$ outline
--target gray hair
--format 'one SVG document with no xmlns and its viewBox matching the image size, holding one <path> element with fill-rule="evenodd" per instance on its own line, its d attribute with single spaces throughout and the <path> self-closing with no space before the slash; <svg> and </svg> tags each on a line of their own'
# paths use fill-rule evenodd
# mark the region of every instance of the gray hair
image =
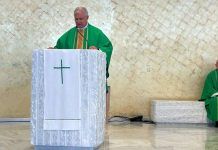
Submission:
<svg viewBox="0 0 218 150">
<path fill-rule="evenodd" d="M 88 16 L 88 12 L 86 8 L 84 7 L 77 7 L 74 11 L 74 16 L 76 13 L 77 12 L 82 10 L 85 14 L 87 16 Z"/>
</svg>

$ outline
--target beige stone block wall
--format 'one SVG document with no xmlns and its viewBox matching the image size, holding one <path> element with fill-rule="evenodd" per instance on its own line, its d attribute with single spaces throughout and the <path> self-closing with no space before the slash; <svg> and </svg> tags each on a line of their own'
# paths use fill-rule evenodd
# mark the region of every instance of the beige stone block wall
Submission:
<svg viewBox="0 0 218 150">
<path fill-rule="evenodd" d="M 158 1 L 148 0 L 142 1 L 138 0 L 135 2 L 131 0 L 113 1 L 114 7 L 112 27 L 112 37 L 115 48 L 112 60 L 111 69 L 111 76 L 110 81 L 112 88 L 111 115 L 136 115 L 141 114 L 149 118 L 150 106 L 150 100 L 155 99 L 197 100 L 200 96 L 205 76 L 214 66 L 215 61 L 218 57 L 218 39 L 217 35 L 218 31 L 218 2 L 214 0 L 205 1 L 201 0 L 190 0 L 180 1 L 174 0 Z"/>
<path fill-rule="evenodd" d="M 149 0 L 138 0 L 134 1 L 130 0 L 102 0 L 98 1 L 92 0 L 61 1 L 55 0 L 10 0 L 12 1 L 0 0 L 0 6 L 1 15 L 0 18 L 0 80 L 0 117 L 29 117 L 31 78 L 31 54 L 33 49 L 40 48 L 45 48 L 55 45 L 56 40 L 67 30 L 74 26 L 73 11 L 76 6 L 80 5 L 87 6 L 90 14 L 90 23 L 102 29 L 108 36 L 111 40 L 114 46 L 114 51 L 111 62 L 109 82 L 112 88 L 111 95 L 111 104 L 110 115 L 121 115 L 130 116 L 142 114 L 149 119 L 150 105 L 150 101 L 153 99 L 197 100 L 200 96 L 205 76 L 210 70 L 214 68 L 214 63 L 218 56 L 218 2 L 215 0 L 186 0 L 182 1 L 174 0 L 157 1 Z"/>
</svg>

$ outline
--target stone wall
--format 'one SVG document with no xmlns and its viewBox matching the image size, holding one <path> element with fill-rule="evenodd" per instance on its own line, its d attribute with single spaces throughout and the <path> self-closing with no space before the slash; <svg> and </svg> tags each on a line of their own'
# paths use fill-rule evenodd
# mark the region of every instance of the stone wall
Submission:
<svg viewBox="0 0 218 150">
<path fill-rule="evenodd" d="M 103 30 L 111 40 L 114 46 L 114 50 L 110 67 L 110 76 L 109 83 L 111 86 L 111 104 L 110 115 L 121 115 L 130 116 L 142 114 L 149 119 L 150 105 L 151 99 L 162 99 L 197 100 L 200 96 L 205 76 L 214 66 L 215 60 L 218 59 L 218 2 L 215 0 L 167 0 L 163 1 L 143 0 L 145 1 L 138 0 L 134 1 L 128 0 L 102 0 L 98 1 L 92 0 L 61 1 L 55 0 L 22 0 L 18 1 L 14 0 L 8 1 L 4 0 L 0 0 L 0 8 L 1 12 L 0 21 L 0 93 L 1 97 L 0 102 L 0 117 L 29 117 L 31 78 L 31 54 L 33 49 L 44 48 L 55 45 L 57 39 L 66 31 L 74 25 L 73 11 L 76 6 L 82 5 L 87 7 L 90 15 L 89 22 Z"/>
</svg>

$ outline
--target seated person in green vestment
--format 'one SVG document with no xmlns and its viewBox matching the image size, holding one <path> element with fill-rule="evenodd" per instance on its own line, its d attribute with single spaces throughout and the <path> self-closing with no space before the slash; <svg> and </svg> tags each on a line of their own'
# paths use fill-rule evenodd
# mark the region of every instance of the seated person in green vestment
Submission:
<svg viewBox="0 0 218 150">
<path fill-rule="evenodd" d="M 210 121 L 216 122 L 216 127 L 218 127 L 218 60 L 217 60 L 215 65 L 216 67 L 216 69 L 210 72 L 207 76 L 206 81 L 205 79 L 205 84 L 202 93 L 201 100 L 205 102 L 205 107 L 207 112 L 207 116 Z"/>
<path fill-rule="evenodd" d="M 88 23 L 88 19 L 89 17 L 87 9 L 84 7 L 77 7 L 74 11 L 74 17 L 76 26 L 72 28 L 66 32 L 59 38 L 55 47 L 53 48 L 60 49 L 82 49 L 99 50 L 106 53 L 106 60 L 107 64 L 106 69 L 106 76 L 108 79 L 109 75 L 108 71 L 112 52 L 113 48 L 112 44 L 105 34 L 99 29 L 95 27 Z"/>
</svg>

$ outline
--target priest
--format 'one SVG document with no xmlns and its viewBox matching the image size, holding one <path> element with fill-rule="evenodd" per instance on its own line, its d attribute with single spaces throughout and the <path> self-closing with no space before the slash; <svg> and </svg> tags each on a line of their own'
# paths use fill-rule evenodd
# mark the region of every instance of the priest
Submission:
<svg viewBox="0 0 218 150">
<path fill-rule="evenodd" d="M 202 100 L 205 102 L 205 106 L 207 113 L 207 115 L 208 119 L 214 122 L 216 122 L 216 127 L 218 127 L 218 60 L 217 60 L 215 65 L 216 67 L 216 69 L 212 71 L 208 74 L 206 78 L 204 87 L 202 92 L 201 99 Z"/>
<path fill-rule="evenodd" d="M 77 7 L 74 11 L 74 17 L 76 26 L 72 28 L 63 34 L 58 40 L 55 47 L 53 48 L 60 49 L 82 49 L 99 50 L 106 53 L 106 58 L 107 64 L 106 69 L 106 76 L 108 79 L 109 75 L 108 71 L 112 52 L 113 48 L 112 44 L 105 34 L 99 29 L 88 23 L 89 16 L 88 13 L 87 9 L 84 7 Z"/>
<path fill-rule="evenodd" d="M 56 44 L 56 46 L 54 46 L 55 49 L 82 49 L 99 50 L 105 53 L 106 55 L 106 78 L 110 77 L 109 76 L 109 72 L 108 71 L 113 47 L 111 42 L 107 37 L 101 30 L 94 26 L 88 23 L 89 16 L 88 13 L 87 9 L 84 7 L 77 7 L 74 11 L 74 17 L 76 26 L 72 28 L 63 34 L 58 40 Z M 106 121 L 108 118 L 109 109 L 110 97 L 110 89 L 107 85 L 107 82 L 106 84 Z M 52 48 L 54 48 L 53 47 L 49 47 Z"/>
</svg>

